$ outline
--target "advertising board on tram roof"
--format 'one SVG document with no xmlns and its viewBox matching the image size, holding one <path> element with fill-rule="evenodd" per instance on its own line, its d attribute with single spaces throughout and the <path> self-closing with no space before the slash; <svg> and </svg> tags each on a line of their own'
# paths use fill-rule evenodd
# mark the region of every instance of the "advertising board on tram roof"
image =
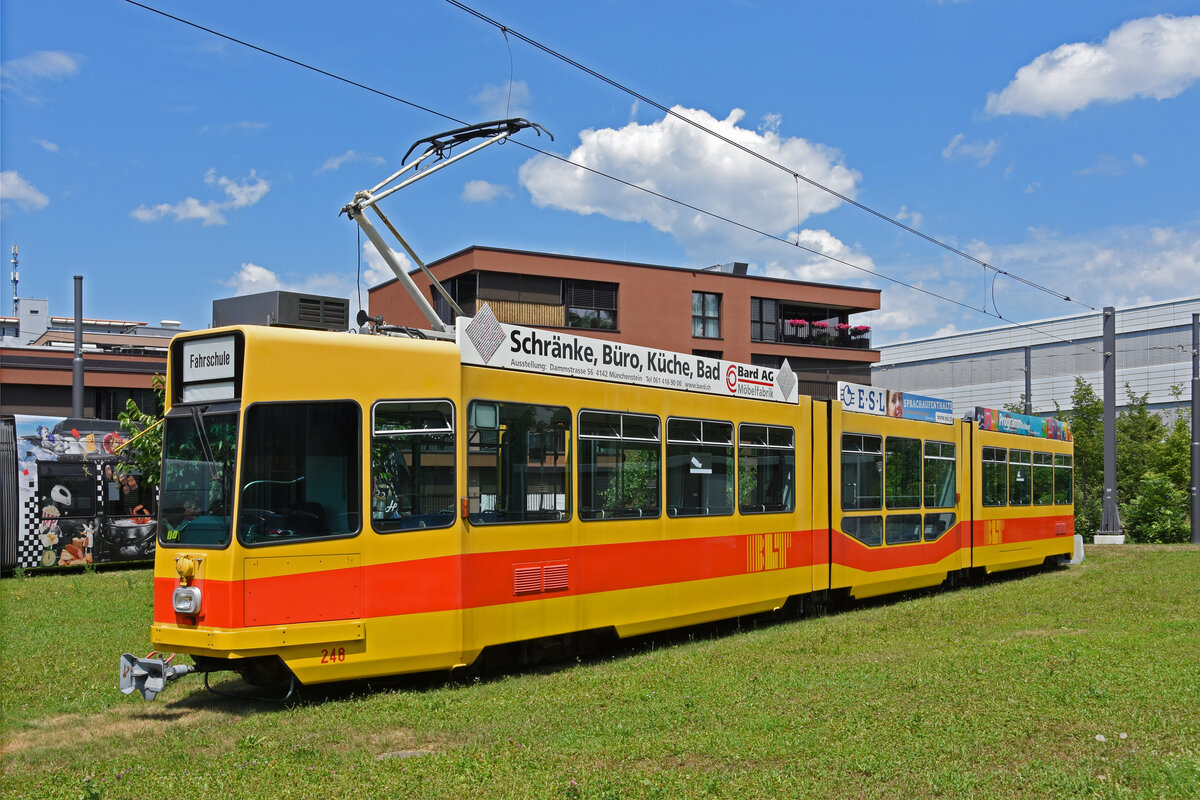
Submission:
<svg viewBox="0 0 1200 800">
<path fill-rule="evenodd" d="M 550 375 L 601 380 L 643 386 L 794 404 L 798 402 L 798 382 L 788 363 L 777 369 L 593 338 L 570 333 L 501 323 L 485 303 L 473 319 L 459 318 L 457 326 L 457 339 L 462 363 Z"/>
</svg>

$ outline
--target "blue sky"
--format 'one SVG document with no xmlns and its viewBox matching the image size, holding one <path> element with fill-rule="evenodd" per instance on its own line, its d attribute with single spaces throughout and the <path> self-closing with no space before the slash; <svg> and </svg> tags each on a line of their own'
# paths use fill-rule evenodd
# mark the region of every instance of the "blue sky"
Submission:
<svg viewBox="0 0 1200 800">
<path fill-rule="evenodd" d="M 1195 295 L 1200 280 L 1200 2 L 885 1 L 867 2 L 473 0 L 479 12 L 869 207 L 999 267 L 1096 307 Z M 457 124 L 259 53 L 118 0 L 5 0 L 0 7 L 0 155 L 3 255 L 21 246 L 21 296 L 49 298 L 52 314 L 72 314 L 72 275 L 84 275 L 85 316 L 206 326 L 213 299 L 281 287 L 357 298 L 356 271 L 362 260 L 362 289 L 387 277 L 377 257 L 359 247 L 356 226 L 338 213 L 354 194 L 391 174 L 412 142 Z M 882 288 L 883 309 L 857 321 L 874 326 L 876 343 L 992 326 L 998 319 L 902 287 L 784 243 L 789 241 L 1013 320 L 1040 319 L 1083 309 L 985 269 L 815 189 L 705 134 L 440 0 L 329 2 L 151 0 L 154 7 L 464 121 L 524 115 L 554 133 L 554 142 L 523 132 L 522 140 L 778 237 L 764 237 L 511 146 L 493 147 L 387 199 L 382 207 L 426 261 L 474 244 L 691 267 L 747 260 L 755 273 Z M 11 286 L 5 266 L 0 312 L 11 313 Z"/>
</svg>

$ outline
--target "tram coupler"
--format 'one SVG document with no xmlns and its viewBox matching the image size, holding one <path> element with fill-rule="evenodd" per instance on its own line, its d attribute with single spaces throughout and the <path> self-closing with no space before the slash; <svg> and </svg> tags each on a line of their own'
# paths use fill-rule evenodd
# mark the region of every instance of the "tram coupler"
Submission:
<svg viewBox="0 0 1200 800">
<path fill-rule="evenodd" d="M 119 688 L 122 693 L 129 694 L 139 690 L 145 700 L 153 700 L 156 695 L 163 690 L 168 682 L 196 671 L 195 666 L 184 664 L 174 664 L 169 663 L 175 658 L 174 653 L 166 658 L 153 658 L 158 652 L 152 652 L 144 658 L 137 658 L 127 652 L 120 657 L 120 671 Z"/>
</svg>

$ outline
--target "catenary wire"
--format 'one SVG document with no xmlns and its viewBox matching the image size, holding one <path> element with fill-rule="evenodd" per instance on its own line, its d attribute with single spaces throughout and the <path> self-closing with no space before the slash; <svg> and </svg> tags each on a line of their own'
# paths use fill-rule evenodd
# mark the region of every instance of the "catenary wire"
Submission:
<svg viewBox="0 0 1200 800">
<path fill-rule="evenodd" d="M 458 0 L 445 0 L 451 5 L 504 32 L 506 38 L 511 34 L 527 44 L 578 69 L 620 91 L 624 92 L 670 116 L 720 140 L 724 143 L 791 175 L 798 181 L 802 181 L 842 201 L 985 268 L 1065 301 L 1075 303 L 1095 312 L 1096 308 L 1050 288 L 998 267 L 908 225 L 891 216 L 870 207 L 815 180 L 691 119 L 619 82 L 487 16 Z"/>
<path fill-rule="evenodd" d="M 516 140 L 508 140 L 526 149 L 685 208 L 745 230 L 799 249 L 858 271 L 977 313 L 981 313 L 1065 343 L 1073 342 L 1032 326 L 974 306 L 880 272 L 866 268 L 749 225 L 570 160 L 565 157 Z M 458 124 L 467 125 L 465 121 L 445 113 L 306 63 L 134 0 L 124 0 L 128 3 L 166 18 L 299 67 Z M 1008 274 L 964 253 L 966 257 L 997 273 Z M 529 41 L 519 33 L 505 28 L 506 33 L 511 33 L 524 41 Z M 798 180 L 809 180 L 798 173 L 786 170 Z M 645 102 L 660 107 L 647 97 Z M 588 68 L 578 65 L 580 69 L 592 73 Z M 602 80 L 609 80 L 596 74 Z"/>
</svg>

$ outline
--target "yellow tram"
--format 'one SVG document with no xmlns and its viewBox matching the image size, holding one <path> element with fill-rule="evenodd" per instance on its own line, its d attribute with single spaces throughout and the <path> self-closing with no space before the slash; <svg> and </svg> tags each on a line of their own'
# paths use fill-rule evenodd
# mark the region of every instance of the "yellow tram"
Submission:
<svg viewBox="0 0 1200 800">
<path fill-rule="evenodd" d="M 618 354 L 611 343 L 487 322 L 487 335 L 464 334 L 490 311 L 460 322 L 457 341 L 243 326 L 179 335 L 170 346 L 152 641 L 159 650 L 190 654 L 198 671 L 235 670 L 254 684 L 290 677 L 310 683 L 460 667 L 474 663 L 487 648 L 517 642 L 560 642 L 592 631 L 627 636 L 777 609 L 790 600 L 823 600 L 833 593 L 864 597 L 934 585 L 973 570 L 996 571 L 1067 559 L 1073 551 L 1070 432 L 1050 420 L 1051 438 L 988 430 L 1004 413 L 979 411 L 979 420 L 921 421 L 849 411 L 842 404 L 797 396 L 787 367 L 774 370 L 627 346 Z"/>
</svg>

